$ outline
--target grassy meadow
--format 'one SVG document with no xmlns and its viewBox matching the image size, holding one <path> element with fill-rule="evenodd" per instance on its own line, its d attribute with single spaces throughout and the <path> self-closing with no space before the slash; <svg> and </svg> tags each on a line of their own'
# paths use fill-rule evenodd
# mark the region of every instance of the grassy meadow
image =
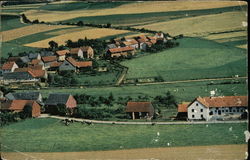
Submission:
<svg viewBox="0 0 250 160">
<path fill-rule="evenodd" d="M 146 85 L 138 86 L 132 85 L 128 86 L 112 87 L 93 87 L 85 88 L 83 85 L 83 88 L 78 87 L 66 88 L 57 88 L 39 89 L 43 97 L 47 97 L 51 93 L 57 92 L 62 93 L 78 94 L 82 93 L 90 95 L 101 96 L 108 96 L 112 92 L 115 98 L 121 97 L 125 97 L 129 96 L 135 100 L 138 96 L 148 95 L 150 99 L 158 95 L 162 95 L 169 91 L 175 96 L 178 102 L 187 101 L 191 101 L 198 96 L 210 96 L 210 90 L 216 90 L 216 96 L 242 95 L 247 95 L 247 86 L 245 80 L 240 80 L 238 84 L 222 84 L 229 81 L 211 81 L 186 83 L 168 84 Z M 17 92 L 28 91 L 32 91 L 30 90 L 16 90 Z"/>
<path fill-rule="evenodd" d="M 166 81 L 180 80 L 199 79 L 207 78 L 230 77 L 237 75 L 242 76 L 246 76 L 246 50 L 228 46 L 211 41 L 203 39 L 197 38 L 184 38 L 179 40 L 180 46 L 157 53 L 125 61 L 124 60 L 121 64 L 129 68 L 126 78 L 132 78 L 155 77 L 160 76 Z"/>
<path fill-rule="evenodd" d="M 136 148 L 166 147 L 170 147 L 183 146 L 211 145 L 234 144 L 245 144 L 244 136 L 243 132 L 247 129 L 247 123 L 233 124 L 220 124 L 198 125 L 158 125 L 154 126 L 150 125 L 101 125 L 95 124 L 90 126 L 76 122 L 67 126 L 60 122 L 60 120 L 45 118 L 39 118 L 37 119 L 29 119 L 0 128 L 1 130 L 1 137 L 2 151 L 10 151 L 17 150 L 23 152 L 59 152 L 105 150 L 112 150 Z M 233 128 L 231 132 L 229 128 Z M 157 134 L 159 131 L 159 137 Z"/>
</svg>

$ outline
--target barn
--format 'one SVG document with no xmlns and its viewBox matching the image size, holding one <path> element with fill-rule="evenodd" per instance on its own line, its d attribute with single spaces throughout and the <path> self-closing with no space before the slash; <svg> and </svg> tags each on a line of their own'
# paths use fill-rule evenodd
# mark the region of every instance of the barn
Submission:
<svg viewBox="0 0 250 160">
<path fill-rule="evenodd" d="M 152 119 L 154 115 L 154 108 L 151 102 L 128 102 L 125 111 L 126 109 L 126 113 L 128 113 L 134 121 L 134 119 L 143 119 L 145 118 L 148 119 Z"/>
</svg>

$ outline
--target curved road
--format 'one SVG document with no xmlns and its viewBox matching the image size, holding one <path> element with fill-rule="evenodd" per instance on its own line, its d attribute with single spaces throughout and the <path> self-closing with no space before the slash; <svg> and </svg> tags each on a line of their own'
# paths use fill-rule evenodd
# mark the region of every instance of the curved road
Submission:
<svg viewBox="0 0 250 160">
<path fill-rule="evenodd" d="M 62 120 L 69 119 L 67 120 L 72 120 L 78 122 L 83 122 L 99 124 L 115 124 L 122 125 L 120 124 L 131 125 L 166 125 L 181 125 L 204 124 L 212 124 L 216 123 L 217 124 L 234 123 L 245 123 L 248 121 L 246 120 L 225 121 L 203 121 L 183 122 L 185 121 L 179 122 L 178 121 L 172 122 L 136 122 L 114 121 L 106 121 L 94 120 L 78 118 L 69 117 L 59 116 L 54 116 L 46 114 L 43 114 L 39 117 L 42 118 L 54 118 Z"/>
</svg>

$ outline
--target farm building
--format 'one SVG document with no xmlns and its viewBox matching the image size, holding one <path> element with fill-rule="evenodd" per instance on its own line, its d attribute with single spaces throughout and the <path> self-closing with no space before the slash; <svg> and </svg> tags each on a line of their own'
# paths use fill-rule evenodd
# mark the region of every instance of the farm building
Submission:
<svg viewBox="0 0 250 160">
<path fill-rule="evenodd" d="M 110 49 L 107 51 L 107 55 L 111 57 L 118 57 L 123 56 L 127 57 L 129 55 L 134 55 L 135 52 L 133 47 L 121 47 L 119 48 L 114 48 Z"/>
<path fill-rule="evenodd" d="M 70 54 L 71 56 L 77 58 L 75 57 L 86 58 L 93 58 L 94 56 L 94 51 L 92 47 L 90 46 L 82 46 L 84 47 L 76 48 L 71 48 L 70 50 Z"/>
<path fill-rule="evenodd" d="M 56 54 L 58 57 L 58 61 L 64 61 L 66 56 L 66 54 L 67 54 L 71 51 L 67 50 L 58 50 L 57 52 L 56 50 Z"/>
<path fill-rule="evenodd" d="M 121 47 L 131 47 L 135 49 L 138 49 L 139 48 L 139 44 L 138 41 L 137 41 L 134 39 L 129 39 L 121 43 Z"/>
<path fill-rule="evenodd" d="M 191 102 L 185 102 L 181 104 L 178 104 L 178 112 L 176 118 L 176 119 L 181 120 L 187 120 L 187 108 L 190 103 Z"/>
<path fill-rule="evenodd" d="M 1 111 L 5 111 L 18 112 L 22 112 L 25 108 L 26 107 L 31 107 L 32 109 L 31 108 L 31 113 L 32 117 L 36 117 L 40 116 L 41 111 L 41 107 L 36 101 L 32 100 L 9 100 L 11 101 L 7 101 L 1 102 Z"/>
<path fill-rule="evenodd" d="M 217 120 L 221 120 L 233 118 L 238 118 L 245 112 L 247 112 L 248 102 L 248 97 L 246 96 L 222 96 L 220 97 L 199 97 L 194 100 L 187 107 L 188 119 L 191 120 Z"/>
<path fill-rule="evenodd" d="M 33 77 L 29 72 L 11 72 L 9 73 L 4 73 L 3 76 L 3 82 L 4 84 L 17 83 L 21 82 L 22 83 L 35 83 L 40 81 L 40 78 Z"/>
<path fill-rule="evenodd" d="M 92 67 L 92 61 L 77 61 L 73 58 L 72 57 L 68 57 L 66 60 L 72 64 L 72 65 L 78 69 L 81 69 L 86 68 L 91 69 Z"/>
<path fill-rule="evenodd" d="M 45 56 L 41 58 L 44 64 L 45 68 L 49 68 L 51 63 L 55 61 L 57 61 L 57 56 Z"/>
<path fill-rule="evenodd" d="M 77 105 L 77 103 L 75 99 L 72 95 L 63 93 L 52 93 L 54 94 L 50 94 L 48 98 L 45 102 L 45 111 L 48 113 L 54 114 L 58 114 L 58 106 L 62 106 L 66 108 L 68 112 L 68 114 L 72 114 Z"/>
<path fill-rule="evenodd" d="M 47 72 L 46 70 L 42 70 L 42 68 L 38 69 L 33 69 L 29 67 L 25 68 L 19 68 L 15 69 L 14 73 L 15 72 L 27 72 L 32 75 L 33 78 L 38 78 L 39 80 L 40 81 L 45 82 L 47 80 L 48 76 Z"/>
<path fill-rule="evenodd" d="M 41 104 L 42 102 L 42 97 L 41 93 L 37 92 L 21 92 L 11 93 L 11 92 L 7 94 L 6 93 L 5 98 L 8 100 L 32 100 L 36 101 Z"/>
<path fill-rule="evenodd" d="M 76 71 L 76 67 L 72 64 L 66 59 L 65 62 L 64 60 L 62 64 L 60 64 L 59 69 L 59 71 L 71 71 L 75 72 Z"/>
<path fill-rule="evenodd" d="M 2 69 L 3 73 L 7 73 L 14 72 L 15 69 L 18 68 L 18 65 L 13 61 L 9 62 L 7 62 L 3 64 Z"/>
<path fill-rule="evenodd" d="M 140 119 L 145 118 L 149 119 L 153 118 L 154 112 L 154 108 L 151 102 L 128 102 L 125 110 L 127 114 L 128 113 L 134 121 L 134 119 Z"/>
</svg>

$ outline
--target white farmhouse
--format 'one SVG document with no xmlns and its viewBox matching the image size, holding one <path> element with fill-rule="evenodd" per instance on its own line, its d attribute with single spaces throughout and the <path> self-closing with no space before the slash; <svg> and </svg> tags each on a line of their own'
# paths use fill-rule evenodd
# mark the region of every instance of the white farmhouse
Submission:
<svg viewBox="0 0 250 160">
<path fill-rule="evenodd" d="M 203 119 L 209 121 L 209 120 L 213 120 L 224 119 L 232 117 L 239 117 L 243 114 L 241 113 L 247 112 L 248 103 L 247 100 L 247 96 L 223 96 L 219 97 L 199 97 L 197 98 L 187 106 L 188 119 L 191 120 L 201 120 Z"/>
</svg>

